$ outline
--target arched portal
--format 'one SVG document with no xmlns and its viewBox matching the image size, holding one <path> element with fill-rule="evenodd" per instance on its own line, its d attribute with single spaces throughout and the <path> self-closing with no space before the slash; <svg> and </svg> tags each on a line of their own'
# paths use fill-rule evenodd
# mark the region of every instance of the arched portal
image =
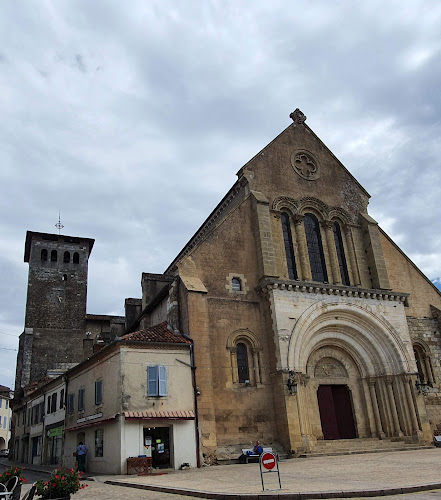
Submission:
<svg viewBox="0 0 441 500">
<path fill-rule="evenodd" d="M 313 449 L 315 440 L 332 439 L 402 437 L 408 436 L 417 438 L 422 434 L 421 419 L 416 405 L 415 380 L 416 367 L 410 347 L 396 330 L 377 312 L 360 301 L 341 300 L 333 297 L 315 303 L 305 310 L 296 323 L 291 336 L 288 352 L 288 366 L 290 371 L 295 373 L 298 381 L 297 407 L 302 444 Z"/>
</svg>

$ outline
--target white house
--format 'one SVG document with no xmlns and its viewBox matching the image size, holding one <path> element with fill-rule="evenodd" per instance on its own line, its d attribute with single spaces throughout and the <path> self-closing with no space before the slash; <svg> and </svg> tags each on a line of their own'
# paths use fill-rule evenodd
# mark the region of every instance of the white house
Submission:
<svg viewBox="0 0 441 500">
<path fill-rule="evenodd" d="M 183 336 L 173 333 L 165 323 L 129 334 L 107 346 L 66 373 L 67 383 L 67 406 L 65 422 L 65 438 L 63 462 L 64 466 L 75 466 L 74 451 L 81 440 L 88 448 L 86 467 L 87 472 L 100 472 L 114 474 L 124 474 L 127 470 L 127 459 L 131 457 L 146 456 L 152 457 L 153 468 L 178 468 L 184 463 L 197 467 L 197 446 L 194 404 L 196 393 L 193 382 L 191 342 Z"/>
</svg>

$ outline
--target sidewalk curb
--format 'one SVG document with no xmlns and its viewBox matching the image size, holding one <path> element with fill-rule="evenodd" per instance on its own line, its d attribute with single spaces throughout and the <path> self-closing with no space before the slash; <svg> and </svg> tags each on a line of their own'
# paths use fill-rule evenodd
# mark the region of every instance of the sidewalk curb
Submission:
<svg viewBox="0 0 441 500">
<path fill-rule="evenodd" d="M 400 488 L 391 488 L 351 491 L 320 491 L 284 493 L 281 491 L 268 493 L 264 492 L 258 493 L 233 493 L 211 492 L 196 490 L 157 486 L 108 480 L 103 483 L 118 486 L 148 490 L 172 494 L 219 500 L 262 500 L 263 495 L 265 499 L 274 500 L 302 500 L 346 498 L 369 497 L 374 497 L 392 495 L 397 495 L 407 493 L 413 493 L 437 489 L 441 489 L 441 482 L 418 485 L 407 486 Z"/>
</svg>

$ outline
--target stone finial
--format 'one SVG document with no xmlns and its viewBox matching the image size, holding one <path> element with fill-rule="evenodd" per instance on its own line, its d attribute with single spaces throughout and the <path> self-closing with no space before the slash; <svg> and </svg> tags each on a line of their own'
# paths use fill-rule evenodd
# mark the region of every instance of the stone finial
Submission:
<svg viewBox="0 0 441 500">
<path fill-rule="evenodd" d="M 298 109 L 300 108 L 296 108 L 295 111 L 290 114 L 290 118 L 293 120 L 294 124 L 303 124 L 306 120 L 306 116 Z"/>
</svg>

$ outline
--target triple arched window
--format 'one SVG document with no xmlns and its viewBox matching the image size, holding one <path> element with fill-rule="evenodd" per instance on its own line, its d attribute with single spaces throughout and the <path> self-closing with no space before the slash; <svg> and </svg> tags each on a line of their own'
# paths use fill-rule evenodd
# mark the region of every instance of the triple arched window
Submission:
<svg viewBox="0 0 441 500">
<path fill-rule="evenodd" d="M 314 213 L 307 212 L 296 220 L 296 230 L 293 237 L 291 218 L 288 212 L 283 211 L 280 216 L 287 273 L 289 279 L 299 279 L 316 281 L 325 283 L 329 281 L 349 286 L 350 281 L 345 252 L 345 246 L 340 223 L 335 221 L 320 222 Z M 299 256 L 300 266 L 296 262 L 296 252 Z M 325 248 L 322 239 L 325 235 L 327 244 Z M 310 265 L 305 269 L 305 258 Z M 302 252 L 307 254 L 302 257 Z M 303 218 L 303 224 L 300 223 Z M 326 265 L 330 266 L 329 270 Z"/>
</svg>

